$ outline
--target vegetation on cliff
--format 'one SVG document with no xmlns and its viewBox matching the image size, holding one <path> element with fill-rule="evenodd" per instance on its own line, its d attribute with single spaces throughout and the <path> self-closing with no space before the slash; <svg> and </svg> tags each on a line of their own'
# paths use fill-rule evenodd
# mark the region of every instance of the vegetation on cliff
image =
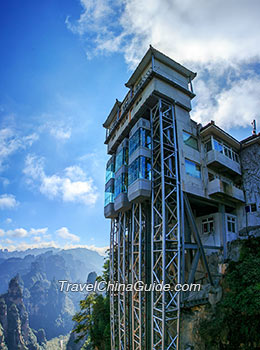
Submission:
<svg viewBox="0 0 260 350">
<path fill-rule="evenodd" d="M 250 238 L 242 243 L 239 260 L 230 262 L 224 277 L 223 284 L 223 290 L 224 292 L 222 300 L 217 305 L 215 311 L 211 316 L 201 321 L 199 331 L 201 337 L 205 343 L 207 350 L 217 350 L 253 350 L 260 349 L 260 237 L 257 238 Z"/>
<path fill-rule="evenodd" d="M 80 301 L 80 311 L 72 318 L 76 322 L 75 327 L 73 332 L 77 333 L 78 337 L 76 341 L 86 340 L 82 348 L 83 349 L 110 350 L 110 317 L 109 296 L 95 293 L 91 293 L 93 294 L 88 295 L 84 300 Z M 104 266 L 103 276 L 98 278 L 103 280 L 108 281 L 109 275 L 109 262 L 107 259 Z"/>
</svg>

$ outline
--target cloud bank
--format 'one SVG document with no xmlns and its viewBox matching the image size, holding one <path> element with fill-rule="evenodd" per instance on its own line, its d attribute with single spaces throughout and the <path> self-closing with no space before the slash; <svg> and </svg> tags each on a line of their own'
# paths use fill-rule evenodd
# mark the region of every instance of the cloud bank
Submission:
<svg viewBox="0 0 260 350">
<path fill-rule="evenodd" d="M 72 166 L 67 168 L 60 174 L 47 175 L 44 170 L 44 162 L 43 158 L 38 158 L 34 155 L 29 154 L 26 158 L 25 167 L 23 171 L 29 181 L 30 184 L 34 184 L 39 187 L 40 192 L 51 199 L 61 198 L 65 202 L 76 202 L 91 206 L 96 203 L 98 196 L 98 191 L 91 177 L 87 177 L 84 171 L 78 166 Z"/>
<path fill-rule="evenodd" d="M 256 0 L 200 0 L 196 1 L 188 0 L 126 0 L 81 0 L 82 12 L 76 20 L 69 17 L 65 21 L 69 30 L 80 36 L 84 43 L 88 57 L 98 54 L 119 53 L 123 54 L 126 62 L 132 70 L 135 67 L 151 44 L 177 61 L 198 72 L 198 77 L 195 81 L 195 93 L 197 93 L 197 102 L 192 116 L 195 120 L 205 123 L 212 119 L 219 125 L 226 128 L 249 126 L 253 118 L 260 121 L 259 110 L 260 53 L 259 48 L 260 36 L 259 23 L 260 2 Z"/>
</svg>

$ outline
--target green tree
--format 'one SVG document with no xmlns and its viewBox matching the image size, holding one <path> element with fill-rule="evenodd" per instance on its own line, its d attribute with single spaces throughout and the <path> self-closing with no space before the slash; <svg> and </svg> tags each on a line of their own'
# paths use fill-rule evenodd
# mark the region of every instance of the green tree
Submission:
<svg viewBox="0 0 260 350">
<path fill-rule="evenodd" d="M 201 322 L 199 331 L 202 338 L 206 343 L 207 349 L 234 350 L 253 350 L 260 349 L 260 238 L 251 238 L 244 241 L 241 249 L 239 261 L 230 263 L 224 278 L 223 288 L 224 294 L 221 303 L 217 304 L 216 311 L 210 319 L 206 319 Z"/>
<path fill-rule="evenodd" d="M 110 350 L 110 311 L 109 298 L 108 294 L 104 295 L 96 293 L 90 293 L 85 299 L 80 301 L 80 310 L 72 319 L 77 323 L 73 331 L 78 335 L 77 341 L 88 338 L 87 339 L 84 345 L 84 348 L 88 349 L 89 347 L 94 349 L 101 350 Z M 109 260 L 107 259 L 104 264 L 104 267 L 102 277 L 97 277 L 98 281 L 104 280 L 108 282 L 109 276 Z"/>
</svg>

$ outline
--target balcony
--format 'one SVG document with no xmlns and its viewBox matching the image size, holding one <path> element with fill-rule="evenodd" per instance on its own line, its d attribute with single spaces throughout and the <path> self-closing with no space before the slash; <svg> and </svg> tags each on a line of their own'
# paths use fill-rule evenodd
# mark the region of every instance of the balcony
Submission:
<svg viewBox="0 0 260 350">
<path fill-rule="evenodd" d="M 210 197 L 214 197 L 218 199 L 223 199 L 227 196 L 231 199 L 240 202 L 245 202 L 244 192 L 238 188 L 231 184 L 229 184 L 219 179 L 214 179 L 208 183 L 208 194 Z"/>
<path fill-rule="evenodd" d="M 241 168 L 239 163 L 231 159 L 218 151 L 213 149 L 208 152 L 207 153 L 206 160 L 207 166 L 211 167 L 219 172 L 228 173 L 231 175 L 241 175 Z"/>
</svg>

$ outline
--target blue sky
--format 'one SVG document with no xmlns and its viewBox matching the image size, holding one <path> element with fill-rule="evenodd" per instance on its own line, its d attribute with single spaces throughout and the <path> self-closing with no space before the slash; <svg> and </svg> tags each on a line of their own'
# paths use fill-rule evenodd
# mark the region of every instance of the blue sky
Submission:
<svg viewBox="0 0 260 350">
<path fill-rule="evenodd" d="M 1 36 L 0 80 L 0 248 L 21 249 L 36 246 L 87 246 L 102 252 L 109 242 L 109 222 L 103 218 L 104 169 L 107 158 L 102 125 L 116 98 L 122 99 L 127 91 L 124 85 L 136 64 L 151 44 L 198 73 L 194 86 L 196 97 L 193 104 L 192 118 L 199 122 L 205 123 L 212 120 L 239 139 L 249 136 L 251 131 L 250 123 L 254 118 L 259 122 L 260 97 L 259 1 L 231 0 L 227 1 L 219 0 L 193 2 L 189 0 L 146 1 L 124 0 L 44 0 L 11 0 L 0 2 Z"/>
</svg>

